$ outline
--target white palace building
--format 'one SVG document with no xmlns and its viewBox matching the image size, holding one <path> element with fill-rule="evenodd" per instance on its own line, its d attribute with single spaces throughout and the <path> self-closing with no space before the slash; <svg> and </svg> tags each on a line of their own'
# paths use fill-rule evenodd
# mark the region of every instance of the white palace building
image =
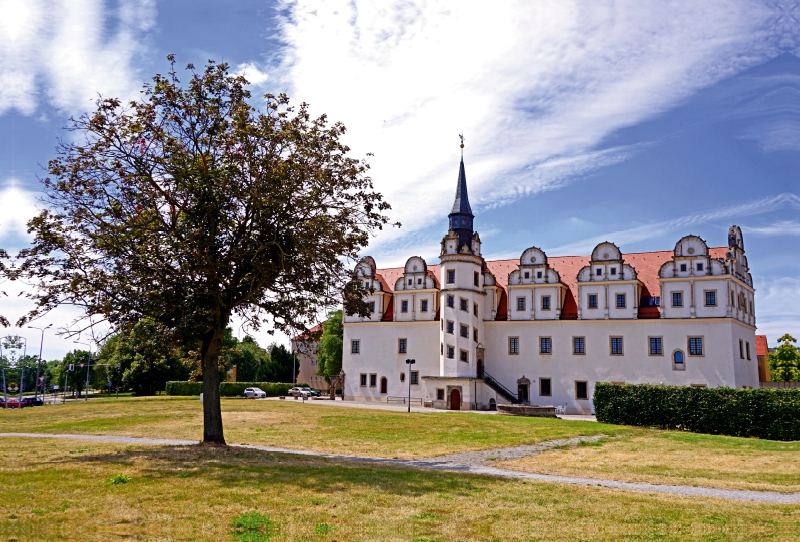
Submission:
<svg viewBox="0 0 800 542">
<path fill-rule="evenodd" d="M 429 264 L 417 255 L 408 259 L 404 267 L 380 269 L 372 257 L 364 257 L 357 266 L 358 279 L 375 291 L 368 298 L 370 317 L 344 316 L 344 400 L 387 401 L 408 395 L 409 378 L 412 396 L 437 409 L 492 409 L 498 404 L 519 403 L 565 407 L 567 413 L 591 413 L 593 388 L 597 381 L 702 386 L 759 387 L 759 376 L 755 348 L 754 291 L 739 226 L 729 228 L 727 246 L 709 248 L 704 240 L 691 234 L 680 239 L 671 251 L 624 254 L 610 241 L 597 245 L 589 256 L 548 257 L 539 247 L 525 248 L 519 259 L 487 261 L 482 257 L 480 236 L 474 230 L 462 157 L 455 199 L 449 218 L 449 232 L 443 237 L 439 264 Z"/>
</svg>

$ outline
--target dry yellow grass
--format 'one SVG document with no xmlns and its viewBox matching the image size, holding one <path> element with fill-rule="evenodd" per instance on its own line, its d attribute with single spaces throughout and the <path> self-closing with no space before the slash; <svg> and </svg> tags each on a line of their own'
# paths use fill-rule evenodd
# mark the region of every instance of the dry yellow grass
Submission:
<svg viewBox="0 0 800 542">
<path fill-rule="evenodd" d="M 561 449 L 517 460 L 498 462 L 497 467 L 540 473 L 583 476 L 626 481 L 678 485 L 693 485 L 719 488 L 763 491 L 800 492 L 800 442 L 782 442 L 653 430 L 644 434 L 600 441 L 597 446 L 580 446 L 570 449 Z"/>
<path fill-rule="evenodd" d="M 703 540 L 795 540 L 800 528 L 800 506 L 767 504 L 626 492 L 594 487 L 568 486 L 377 466 L 357 465 L 246 450 L 192 446 L 180 448 L 136 447 L 74 441 L 0 438 L 0 535 L 9 540 L 102 540 L 115 539 L 156 540 L 429 541 L 605 540 L 630 539 Z M 274 536 L 237 537 L 231 522 L 245 513 L 259 513 L 273 521 Z M 131 480 L 115 486 L 108 480 L 122 473 Z"/>
<path fill-rule="evenodd" d="M 411 413 L 352 408 L 291 401 L 262 401 L 227 399 L 222 402 L 224 431 L 228 443 L 272 445 L 296 449 L 310 449 L 340 454 L 409 458 L 431 457 L 464 450 L 481 449 L 528 444 L 554 439 L 584 435 L 632 433 L 639 430 L 589 422 L 568 422 L 563 420 L 482 415 L 473 413 Z M 0 432 L 80 433 L 197 440 L 202 439 L 202 410 L 198 399 L 153 397 L 126 399 L 94 400 L 11 411 L 0 411 Z"/>
</svg>

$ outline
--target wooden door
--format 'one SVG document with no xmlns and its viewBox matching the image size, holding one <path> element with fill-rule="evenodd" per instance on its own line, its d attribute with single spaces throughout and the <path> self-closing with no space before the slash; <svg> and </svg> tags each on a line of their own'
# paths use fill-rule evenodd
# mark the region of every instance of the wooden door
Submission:
<svg viewBox="0 0 800 542">
<path fill-rule="evenodd" d="M 381 380 L 380 389 L 380 393 L 382 394 L 386 394 L 387 392 L 387 378 L 382 376 Z"/>
<path fill-rule="evenodd" d="M 479 358 L 477 361 L 477 378 L 483 378 L 484 369 L 483 368 L 483 360 Z"/>
<path fill-rule="evenodd" d="M 461 410 L 461 395 L 458 389 L 452 389 L 451 393 L 450 402 L 450 410 Z"/>
</svg>

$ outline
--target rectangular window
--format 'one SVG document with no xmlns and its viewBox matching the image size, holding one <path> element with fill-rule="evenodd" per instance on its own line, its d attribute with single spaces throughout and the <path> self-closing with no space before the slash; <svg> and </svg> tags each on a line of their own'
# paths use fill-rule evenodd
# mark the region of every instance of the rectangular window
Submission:
<svg viewBox="0 0 800 542">
<path fill-rule="evenodd" d="M 596 271 L 596 276 L 602 276 L 602 268 L 597 268 Z"/>
<path fill-rule="evenodd" d="M 551 297 L 549 296 L 542 296 L 541 301 L 541 309 L 544 310 L 550 310 L 551 306 Z"/>
<path fill-rule="evenodd" d="M 447 321 L 447 333 L 452 334 L 454 334 L 454 322 L 451 321 Z"/>
<path fill-rule="evenodd" d="M 478 272 L 474 272 L 474 286 L 478 287 L 479 285 L 479 274 Z"/>
<path fill-rule="evenodd" d="M 407 352 L 407 339 L 405 338 L 400 338 L 398 341 L 398 352 L 402 354 L 408 353 Z"/>
<path fill-rule="evenodd" d="M 514 355 L 518 355 L 519 353 L 519 338 L 517 337 L 509 337 L 508 341 L 509 347 L 509 354 Z"/>
<path fill-rule="evenodd" d="M 623 337 L 611 337 L 610 340 L 611 355 L 623 355 Z"/>
<path fill-rule="evenodd" d="M 660 337 L 649 337 L 649 349 L 650 355 L 663 355 L 662 338 Z"/>
<path fill-rule="evenodd" d="M 373 374 L 375 373 L 369 375 L 369 380 L 370 384 L 369 385 L 370 387 L 374 387 L 377 386 L 377 374 Z"/>
<path fill-rule="evenodd" d="M 360 352 L 360 340 L 352 340 L 351 343 L 351 353 L 354 354 L 359 354 Z"/>
<path fill-rule="evenodd" d="M 419 383 L 419 372 L 417 371 L 411 371 L 410 375 L 411 381 L 409 382 L 413 385 L 418 385 Z"/>
<path fill-rule="evenodd" d="M 460 350 L 460 361 L 464 362 L 468 362 L 468 352 L 465 350 Z"/>
<path fill-rule="evenodd" d="M 402 302 L 401 300 L 401 312 L 406 313 L 408 312 L 408 302 L 407 300 L 403 300 Z"/>
<path fill-rule="evenodd" d="M 526 308 L 526 298 L 524 297 L 517 297 L 517 310 L 520 311 L 524 311 Z"/>
<path fill-rule="evenodd" d="M 588 383 L 585 381 L 575 381 L 575 387 L 576 399 L 583 400 L 588 400 Z"/>
<path fill-rule="evenodd" d="M 675 307 L 682 307 L 683 303 L 682 292 L 673 292 L 672 295 L 672 306 Z"/>
<path fill-rule="evenodd" d="M 408 279 L 408 284 L 409 286 L 413 285 L 413 279 L 409 278 L 411 279 Z"/>
<path fill-rule="evenodd" d="M 450 308 L 454 308 L 454 296 L 452 295 L 448 295 L 447 298 L 447 306 Z"/>
<path fill-rule="evenodd" d="M 473 312 L 475 317 L 478 317 L 478 305 L 479 304 L 475 303 L 473 305 Z"/>
<path fill-rule="evenodd" d="M 461 311 L 468 312 L 468 300 L 463 298 L 460 298 L 460 309 Z"/>
<path fill-rule="evenodd" d="M 455 282 L 455 270 L 448 270 L 447 273 L 447 283 L 451 284 Z"/>
<path fill-rule="evenodd" d="M 448 345 L 447 350 L 447 355 L 448 359 L 454 359 L 454 354 L 455 350 L 453 346 Z"/>
<path fill-rule="evenodd" d="M 460 335 L 465 338 L 469 338 L 469 326 L 462 324 L 460 326 Z"/>
<path fill-rule="evenodd" d="M 360 376 L 360 386 L 364 387 L 367 386 L 367 374 L 363 373 L 361 373 Z"/>
<path fill-rule="evenodd" d="M 551 378 L 540 378 L 539 382 L 540 386 L 539 395 L 541 396 L 548 397 L 552 395 L 551 384 Z"/>
<path fill-rule="evenodd" d="M 703 263 L 697 263 L 696 266 L 697 271 L 703 271 Z"/>
<path fill-rule="evenodd" d="M 598 306 L 597 300 L 598 298 L 596 294 L 589 294 L 588 297 L 588 308 L 592 309 L 596 309 Z"/>
<path fill-rule="evenodd" d="M 402 372 L 400 374 L 400 382 L 403 383 L 405 382 L 405 374 L 406 373 Z"/>
<path fill-rule="evenodd" d="M 373 301 L 372 300 L 369 304 L 369 309 L 371 313 L 375 313 L 375 302 Z"/>
<path fill-rule="evenodd" d="M 744 359 L 744 341 L 741 339 L 739 339 L 739 349 L 740 359 Z"/>
<path fill-rule="evenodd" d="M 626 294 L 617 294 L 616 297 L 616 307 L 619 308 L 625 308 L 626 306 Z"/>
<path fill-rule="evenodd" d="M 437 389 L 437 400 L 441 400 L 440 401 L 445 399 L 445 390 L 443 389 Z"/>
<path fill-rule="evenodd" d="M 537 278 L 540 279 L 543 277 L 542 272 L 543 271 L 537 271 Z"/>
<path fill-rule="evenodd" d="M 747 360 L 751 360 L 750 347 L 749 341 L 745 343 L 746 351 L 746 358 Z"/>
<path fill-rule="evenodd" d="M 552 354 L 552 339 L 549 337 L 540 337 L 540 354 Z"/>
<path fill-rule="evenodd" d="M 428 300 L 422 300 L 421 303 L 421 312 L 428 312 Z"/>
<path fill-rule="evenodd" d="M 585 354 L 585 337 L 573 337 L 573 354 L 577 355 L 581 355 Z"/>
<path fill-rule="evenodd" d="M 474 342 L 478 343 L 478 332 L 477 328 L 473 328 L 473 336 Z"/>
<path fill-rule="evenodd" d="M 524 276 L 525 279 L 529 279 L 530 277 L 530 273 L 529 271 L 525 271 Z"/>
<path fill-rule="evenodd" d="M 612 275 L 616 275 L 616 268 L 614 267 L 613 266 L 610 270 L 610 274 Z"/>
<path fill-rule="evenodd" d="M 705 305 L 708 306 L 715 306 L 717 305 L 716 296 L 716 291 L 705 291 Z"/>
<path fill-rule="evenodd" d="M 418 278 L 417 280 L 417 284 L 420 285 L 422 285 L 423 281 L 422 282 L 422 278 Z"/>
<path fill-rule="evenodd" d="M 689 337 L 689 355 L 694 356 L 703 356 L 703 337 Z"/>
<path fill-rule="evenodd" d="M 685 264 L 680 264 L 680 271 L 682 272 L 686 272 L 687 270 L 687 264 L 683 263 Z"/>
</svg>

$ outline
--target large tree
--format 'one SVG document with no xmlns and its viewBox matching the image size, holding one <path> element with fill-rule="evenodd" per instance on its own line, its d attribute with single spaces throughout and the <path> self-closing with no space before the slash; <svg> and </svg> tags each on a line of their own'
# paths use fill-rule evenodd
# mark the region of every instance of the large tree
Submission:
<svg viewBox="0 0 800 542">
<path fill-rule="evenodd" d="M 188 81 L 180 83 L 171 55 L 172 70 L 144 87 L 141 100 L 124 105 L 119 99 L 100 99 L 94 112 L 71 120 L 71 139 L 60 144 L 43 183 L 45 209 L 27 225 L 35 240 L 21 255 L 20 277 L 36 287 L 30 295 L 37 308 L 20 320 L 19 326 L 61 305 L 81 306 L 87 318 L 72 327 L 75 333 L 101 318 L 114 329 L 123 328 L 148 316 L 170 331 L 172 337 L 188 344 L 197 340 L 203 376 L 205 443 L 224 443 L 219 394 L 218 360 L 227 326 L 234 315 L 244 319 L 253 330 L 266 323 L 288 333 L 311 325 L 319 312 L 342 301 L 349 312 L 368 314 L 360 281 L 351 281 L 348 269 L 373 232 L 387 223 L 388 204 L 373 189 L 366 161 L 351 157 L 341 138 L 346 131 L 342 123 L 329 124 L 325 116 L 312 118 L 305 103 L 294 109 L 285 95 L 266 95 L 264 112 L 252 107 L 245 78 L 229 74 L 227 64 L 210 62 L 201 72 L 188 65 Z"/>
<path fill-rule="evenodd" d="M 335 375 L 339 375 L 342 369 L 343 347 L 343 326 L 342 311 L 338 310 L 331 313 L 323 325 L 323 330 L 319 340 L 318 350 L 316 356 L 318 364 L 316 374 L 325 377 L 326 381 L 330 383 L 330 376 Z"/>
<path fill-rule="evenodd" d="M 798 341 L 788 333 L 778 339 L 781 344 L 774 350 L 768 353 L 768 361 L 773 381 L 800 381 L 800 352 L 794 344 Z"/>
</svg>

